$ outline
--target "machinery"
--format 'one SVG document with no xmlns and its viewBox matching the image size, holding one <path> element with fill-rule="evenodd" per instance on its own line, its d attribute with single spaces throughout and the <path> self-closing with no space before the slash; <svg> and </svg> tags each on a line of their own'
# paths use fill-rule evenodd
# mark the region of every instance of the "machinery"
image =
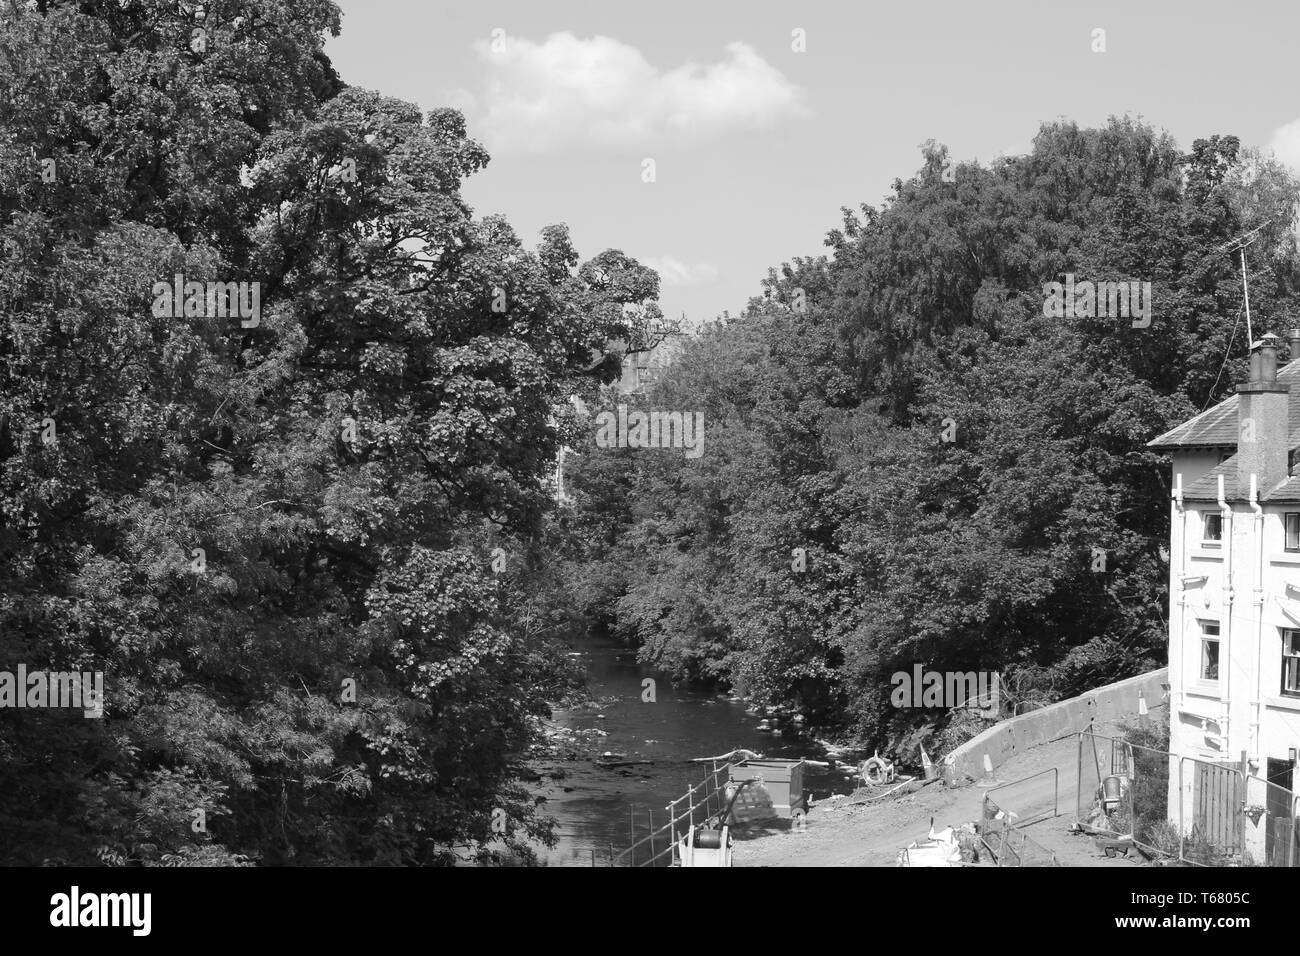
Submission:
<svg viewBox="0 0 1300 956">
<path fill-rule="evenodd" d="M 727 822 L 736 799 L 746 786 L 755 781 L 747 780 L 739 782 L 731 792 L 726 807 L 717 814 L 711 827 L 708 822 L 689 829 L 680 842 L 679 865 L 683 867 L 732 867 L 732 850 L 733 842 Z"/>
<path fill-rule="evenodd" d="M 681 841 L 680 856 L 680 867 L 730 867 L 732 863 L 732 840 L 729 828 L 725 826 L 715 829 L 702 825 L 689 830 Z"/>
</svg>

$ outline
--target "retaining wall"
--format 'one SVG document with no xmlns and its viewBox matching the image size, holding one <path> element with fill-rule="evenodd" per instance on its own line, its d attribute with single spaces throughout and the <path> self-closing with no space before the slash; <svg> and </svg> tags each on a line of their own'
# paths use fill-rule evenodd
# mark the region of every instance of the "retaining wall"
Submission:
<svg viewBox="0 0 1300 956">
<path fill-rule="evenodd" d="M 1089 691 L 1082 695 L 996 723 L 943 758 L 942 772 L 946 784 L 958 786 L 980 779 L 986 772 L 984 759 L 986 754 L 994 769 L 1014 756 L 1051 741 L 1087 729 L 1091 722 L 1102 723 L 1139 716 L 1139 697 L 1144 697 L 1149 711 L 1167 704 L 1168 667 L 1166 667 Z"/>
</svg>

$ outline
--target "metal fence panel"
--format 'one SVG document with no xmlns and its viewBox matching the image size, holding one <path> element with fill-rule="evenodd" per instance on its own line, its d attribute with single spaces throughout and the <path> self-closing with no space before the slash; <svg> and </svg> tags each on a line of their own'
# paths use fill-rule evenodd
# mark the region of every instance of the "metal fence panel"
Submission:
<svg viewBox="0 0 1300 956">
<path fill-rule="evenodd" d="M 1168 752 L 1125 742 L 1124 747 L 1128 777 L 1128 791 L 1125 804 L 1128 815 L 1127 828 L 1136 844 L 1152 852 L 1173 854 L 1175 842 L 1170 822 L 1170 776 L 1174 758 Z"/>
<path fill-rule="evenodd" d="M 1019 826 L 1015 816 L 992 800 L 987 792 L 983 801 L 980 826 L 980 837 L 1000 867 L 1039 866 L 1059 866 L 1055 854 L 1028 836 Z M 1049 809 L 1048 816 L 1055 816 L 1054 812 Z M 1043 777 L 1040 773 L 1033 777 Z"/>
<path fill-rule="evenodd" d="M 1176 758 L 1168 752 L 1131 743 L 1125 739 L 1084 732 L 1079 735 L 1078 786 L 1076 793 L 1075 820 L 1085 832 L 1130 841 L 1152 854 L 1174 856 L 1178 854 L 1179 836 L 1174 821 L 1177 817 L 1177 803 L 1170 786 L 1171 775 L 1176 779 Z"/>
<path fill-rule="evenodd" d="M 997 806 L 1007 812 L 1015 826 L 1022 827 L 1046 819 L 1056 817 L 1059 813 L 1059 774 L 1057 768 L 1051 768 L 988 790 L 985 794 L 985 801 L 995 801 Z"/>
<path fill-rule="evenodd" d="M 1130 745 L 1125 740 L 1084 732 L 1079 735 L 1078 778 L 1075 812 L 1076 822 L 1088 832 L 1117 837 L 1131 833 L 1133 785 L 1133 759 Z"/>
<path fill-rule="evenodd" d="M 1247 864 L 1281 867 L 1300 865 L 1296 852 L 1296 818 L 1294 812 L 1295 797 L 1288 788 L 1257 777 L 1246 777 L 1245 782 L 1245 793 L 1243 810 L 1243 857 Z"/>
</svg>

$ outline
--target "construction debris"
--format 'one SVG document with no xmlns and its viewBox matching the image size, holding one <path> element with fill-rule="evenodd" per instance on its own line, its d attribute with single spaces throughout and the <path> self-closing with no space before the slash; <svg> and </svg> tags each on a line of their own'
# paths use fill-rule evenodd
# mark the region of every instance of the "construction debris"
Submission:
<svg viewBox="0 0 1300 956">
<path fill-rule="evenodd" d="M 932 818 L 928 837 L 923 841 L 915 841 L 898 853 L 897 865 L 901 867 L 949 867 L 960 866 L 963 862 L 961 845 L 952 826 L 947 827 L 936 833 Z"/>
<path fill-rule="evenodd" d="M 828 810 L 836 810 L 854 806 L 865 805 L 914 792 L 934 782 L 937 778 L 929 780 L 921 780 L 912 776 L 904 776 L 897 779 L 896 785 L 884 791 L 870 785 L 857 788 L 851 795 L 835 795 L 830 798 L 831 806 L 827 807 Z"/>
<path fill-rule="evenodd" d="M 692 758 L 692 762 L 728 761 L 733 760 L 758 760 L 763 759 L 763 754 L 745 749 L 737 748 L 725 754 L 713 757 L 708 757 Z"/>
</svg>

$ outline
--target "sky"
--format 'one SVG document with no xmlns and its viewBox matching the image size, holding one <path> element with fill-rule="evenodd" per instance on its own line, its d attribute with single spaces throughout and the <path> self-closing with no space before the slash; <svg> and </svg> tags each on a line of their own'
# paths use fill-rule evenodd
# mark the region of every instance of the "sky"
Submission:
<svg viewBox="0 0 1300 956">
<path fill-rule="evenodd" d="M 566 222 L 583 259 L 614 247 L 659 270 L 664 315 L 695 324 L 742 310 L 770 268 L 796 256 L 823 255 L 826 232 L 840 225 L 840 208 L 882 203 L 896 178 L 906 179 L 921 166 L 920 145 L 930 138 L 946 145 L 957 162 L 1028 151 L 1040 124 L 1064 118 L 1095 127 L 1112 115 L 1136 116 L 1171 134 L 1184 149 L 1196 138 L 1231 133 L 1300 169 L 1300 63 L 1295 54 L 1300 5 L 1289 0 L 1156 0 L 1062 4 L 1031 0 L 880 2 L 667 0 L 653 2 L 341 0 L 344 31 L 325 46 L 343 81 L 430 108 L 456 106 L 493 160 L 463 186 L 476 215 L 504 214 L 531 248 L 545 225 Z"/>
</svg>

